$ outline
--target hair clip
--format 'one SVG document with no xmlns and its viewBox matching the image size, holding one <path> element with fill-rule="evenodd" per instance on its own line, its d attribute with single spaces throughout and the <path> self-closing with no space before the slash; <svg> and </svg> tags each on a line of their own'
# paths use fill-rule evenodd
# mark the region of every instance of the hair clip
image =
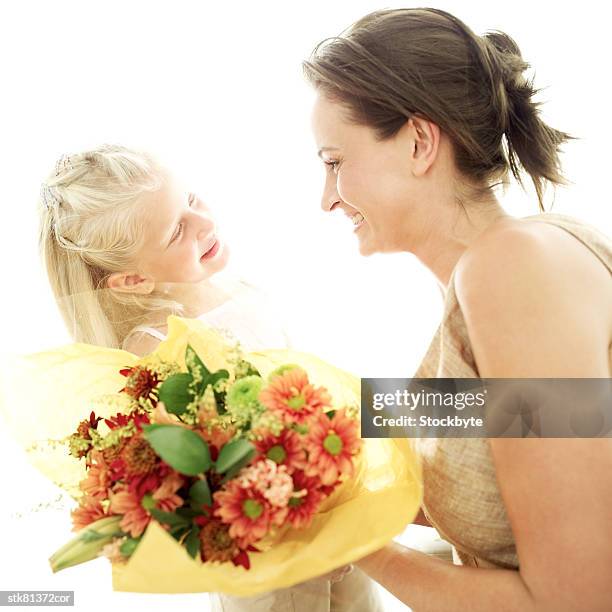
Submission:
<svg viewBox="0 0 612 612">
<path fill-rule="evenodd" d="M 56 163 L 55 170 L 55 175 L 58 176 L 63 171 L 70 170 L 74 169 L 69 155 L 67 154 L 62 154 Z"/>
<path fill-rule="evenodd" d="M 54 206 L 61 206 L 61 201 L 55 194 L 50 186 L 45 183 L 42 183 L 40 193 L 41 200 L 46 209 L 49 210 Z"/>
</svg>

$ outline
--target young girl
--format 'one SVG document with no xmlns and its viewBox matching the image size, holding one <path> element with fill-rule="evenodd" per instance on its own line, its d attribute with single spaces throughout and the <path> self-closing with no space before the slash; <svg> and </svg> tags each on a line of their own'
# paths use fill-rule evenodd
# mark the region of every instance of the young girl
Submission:
<svg viewBox="0 0 612 612">
<path fill-rule="evenodd" d="M 124 349 L 140 356 L 151 353 L 167 333 L 166 319 L 170 314 L 203 320 L 215 327 L 226 330 L 247 351 L 262 348 L 287 348 L 287 339 L 270 307 L 250 285 L 220 274 L 227 266 L 229 251 L 222 238 L 209 208 L 196 194 L 184 190 L 172 174 L 150 155 L 123 147 L 106 145 L 96 149 L 60 158 L 41 190 L 39 246 L 50 284 L 64 320 L 74 341 Z M 382 609 L 374 584 L 360 570 L 356 569 L 345 577 L 340 573 L 256 597 L 242 598 L 211 594 L 213 609 L 221 611 L 300 611 L 375 612 Z"/>
</svg>

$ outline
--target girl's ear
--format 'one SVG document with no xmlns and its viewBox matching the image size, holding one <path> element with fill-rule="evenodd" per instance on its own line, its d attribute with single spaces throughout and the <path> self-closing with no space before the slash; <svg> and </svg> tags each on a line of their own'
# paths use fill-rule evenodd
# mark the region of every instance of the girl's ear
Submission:
<svg viewBox="0 0 612 612">
<path fill-rule="evenodd" d="M 112 273 L 107 280 L 107 286 L 110 288 L 120 292 L 145 294 L 149 294 L 153 291 L 155 284 L 153 280 L 146 277 L 143 277 L 136 273 Z"/>
</svg>

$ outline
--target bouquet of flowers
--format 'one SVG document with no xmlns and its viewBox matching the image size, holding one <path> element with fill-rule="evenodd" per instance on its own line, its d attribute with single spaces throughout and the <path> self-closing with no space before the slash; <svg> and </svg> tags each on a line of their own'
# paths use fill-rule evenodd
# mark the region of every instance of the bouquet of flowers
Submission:
<svg viewBox="0 0 612 612">
<path fill-rule="evenodd" d="M 77 509 L 72 512 L 75 529 L 82 530 L 74 540 L 50 558 L 54 571 L 91 559 L 98 549 L 119 564 L 132 554 L 149 522 L 155 520 L 184 546 L 192 558 L 200 557 L 203 562 L 230 562 L 250 569 L 248 553 L 276 528 L 287 524 L 295 528 L 308 526 L 321 503 L 345 478 L 354 474 L 354 460 L 360 448 L 359 424 L 349 407 L 333 411 L 328 390 L 311 384 L 305 371 L 297 365 L 283 365 L 272 372 L 265 381 L 251 364 L 242 360 L 235 365 L 233 381 L 225 368 L 211 373 L 189 344 L 185 356 L 188 372 L 181 372 L 178 364 L 140 365 L 120 370 L 127 382 L 120 392 L 127 396 L 131 410 L 103 420 L 92 412 L 69 439 L 71 455 L 86 460 L 87 476 L 80 484 L 83 495 Z M 103 434 L 100 420 L 107 426 Z"/>
<path fill-rule="evenodd" d="M 70 513 L 76 536 L 49 559 L 54 572 L 105 554 L 112 562 L 114 589 L 147 592 L 184 592 L 215 591 L 247 596 L 301 582 L 375 551 L 401 532 L 417 513 L 422 499 L 421 467 L 407 440 L 362 440 L 359 435 L 359 380 L 313 356 L 295 351 L 269 350 L 245 354 L 199 320 L 170 316 L 168 338 L 151 354 L 142 359 L 124 351 L 76 344 L 29 357 L 30 370 L 18 370 L 32 381 L 38 368 L 37 389 L 56 410 L 37 414 L 37 426 L 54 418 L 53 432 L 69 447 L 45 449 L 36 456 L 36 443 L 17 419 L 7 418 L 14 434 L 33 451 L 33 463 L 74 495 L 79 505 Z M 76 392 L 66 393 L 60 379 L 78 380 Z M 73 430 L 86 409 L 90 413 Z M 68 456 L 72 471 L 66 471 Z"/>
</svg>

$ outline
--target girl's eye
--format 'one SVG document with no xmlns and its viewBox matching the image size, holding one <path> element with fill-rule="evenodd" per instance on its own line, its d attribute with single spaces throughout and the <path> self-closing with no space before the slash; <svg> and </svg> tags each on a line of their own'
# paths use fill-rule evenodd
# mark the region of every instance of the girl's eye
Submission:
<svg viewBox="0 0 612 612">
<path fill-rule="evenodd" d="M 182 229 L 183 225 L 181 224 L 180 223 L 178 231 L 172 241 L 174 243 L 180 236 L 182 232 Z"/>
<path fill-rule="evenodd" d="M 196 202 L 196 198 L 195 194 L 191 193 L 189 194 L 188 203 L 189 207 L 193 207 L 194 203 Z M 172 243 L 173 243 L 181 236 L 183 228 L 183 224 L 181 223 L 177 232 L 171 242 Z"/>
<path fill-rule="evenodd" d="M 333 171 L 335 171 L 336 170 L 339 163 L 338 161 L 330 160 L 324 162 L 326 166 L 328 166 Z"/>
</svg>

